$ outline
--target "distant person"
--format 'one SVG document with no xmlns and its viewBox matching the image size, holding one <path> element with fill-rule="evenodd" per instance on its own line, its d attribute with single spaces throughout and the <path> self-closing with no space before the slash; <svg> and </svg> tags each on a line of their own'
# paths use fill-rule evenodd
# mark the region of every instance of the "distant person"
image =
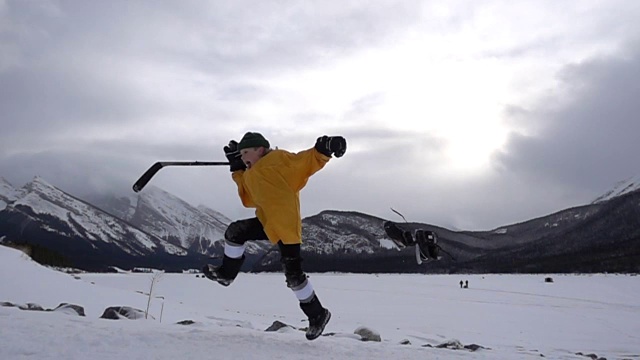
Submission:
<svg viewBox="0 0 640 360">
<path fill-rule="evenodd" d="M 461 280 L 459 284 L 460 284 L 460 288 L 463 288 L 463 281 Z"/>
<path fill-rule="evenodd" d="M 468 280 L 465 280 L 464 288 L 468 288 Z"/>
<path fill-rule="evenodd" d="M 258 132 L 247 132 L 239 143 L 232 140 L 224 147 L 225 155 L 229 161 L 233 179 L 237 186 L 240 199 L 245 207 L 254 208 L 257 217 L 235 221 L 229 225 L 225 233 L 224 255 L 221 266 L 206 265 L 203 270 L 206 277 L 219 283 L 224 286 L 229 286 L 237 276 L 244 261 L 245 242 L 251 240 L 268 240 L 278 245 L 287 285 L 292 290 L 299 301 L 300 307 L 310 322 L 305 338 L 312 340 L 320 336 L 331 317 L 329 310 L 323 307 L 301 266 L 301 255 L 302 229 L 299 196 L 299 192 L 306 184 L 310 176 L 323 168 L 333 155 L 338 158 L 344 155 L 346 148 L 346 140 L 340 136 L 331 137 L 323 136 L 317 139 L 314 147 L 297 153 L 293 153 L 279 149 L 271 149 L 269 142 Z"/>
</svg>

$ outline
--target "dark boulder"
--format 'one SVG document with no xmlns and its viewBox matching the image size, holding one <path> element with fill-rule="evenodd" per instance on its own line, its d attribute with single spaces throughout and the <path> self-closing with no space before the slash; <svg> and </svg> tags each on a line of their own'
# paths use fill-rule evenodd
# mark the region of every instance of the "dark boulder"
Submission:
<svg viewBox="0 0 640 360">
<path fill-rule="evenodd" d="M 111 307 L 108 307 L 104 312 L 100 318 L 117 320 L 124 319 L 129 319 L 134 320 L 145 319 L 145 312 L 141 310 L 126 306 L 115 306 Z"/>
<path fill-rule="evenodd" d="M 82 306 L 71 304 L 66 303 L 62 303 L 55 308 L 56 309 L 49 310 L 52 311 L 57 312 L 61 312 L 66 314 L 82 316 L 86 316 L 85 313 L 84 309 Z"/>
<path fill-rule="evenodd" d="M 271 332 L 278 331 L 283 328 L 289 328 L 296 329 L 296 328 L 292 326 L 277 320 L 273 322 L 271 326 L 270 326 L 264 331 Z"/>
<path fill-rule="evenodd" d="M 178 322 L 175 324 L 182 325 L 191 325 L 196 323 L 192 320 L 183 320 Z"/>
<path fill-rule="evenodd" d="M 23 310 L 38 311 L 44 311 L 44 308 L 38 304 L 34 303 L 26 303 L 28 304 L 21 305 L 20 304 L 19 309 Z"/>
</svg>

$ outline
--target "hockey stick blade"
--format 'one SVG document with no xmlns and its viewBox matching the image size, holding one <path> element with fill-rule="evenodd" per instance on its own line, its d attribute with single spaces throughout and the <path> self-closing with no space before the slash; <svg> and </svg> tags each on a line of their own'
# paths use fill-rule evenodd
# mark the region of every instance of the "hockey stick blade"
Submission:
<svg viewBox="0 0 640 360">
<path fill-rule="evenodd" d="M 134 192 L 138 192 L 144 188 L 145 186 L 156 173 L 164 166 L 162 162 L 157 162 L 151 166 L 136 182 L 133 186 L 133 190 Z"/>
<path fill-rule="evenodd" d="M 205 162 L 201 161 L 187 162 L 173 161 L 171 162 L 157 162 L 150 167 L 135 183 L 133 186 L 133 191 L 137 192 L 141 191 L 156 173 L 161 169 L 166 166 L 208 166 L 229 165 L 229 162 Z"/>
</svg>

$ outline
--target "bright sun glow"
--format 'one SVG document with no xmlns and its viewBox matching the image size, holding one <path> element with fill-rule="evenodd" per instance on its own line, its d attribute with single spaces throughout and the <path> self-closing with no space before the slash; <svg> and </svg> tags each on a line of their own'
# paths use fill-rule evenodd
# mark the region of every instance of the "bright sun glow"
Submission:
<svg viewBox="0 0 640 360">
<path fill-rule="evenodd" d="M 502 106 L 507 100 L 508 76 L 502 63 L 492 59 L 456 58 L 444 56 L 435 57 L 425 49 L 410 42 L 390 49 L 365 52 L 333 66 L 278 79 L 278 85 L 292 99 L 289 104 L 308 112 L 313 111 L 324 113 L 338 125 L 343 124 L 382 125 L 388 128 L 418 132 L 444 139 L 446 146 L 443 162 L 446 172 L 461 172 L 477 171 L 487 165 L 491 153 L 501 147 L 506 137 L 507 130 L 503 127 L 501 118 Z M 352 115 L 343 115 L 352 109 L 354 103 L 373 94 L 378 94 L 376 102 L 367 106 L 366 112 L 356 112 Z"/>
</svg>

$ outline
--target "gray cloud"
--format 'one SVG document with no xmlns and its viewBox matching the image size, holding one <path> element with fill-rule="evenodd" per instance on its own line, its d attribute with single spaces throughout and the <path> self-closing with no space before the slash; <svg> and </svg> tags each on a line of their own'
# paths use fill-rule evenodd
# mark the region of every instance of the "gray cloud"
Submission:
<svg viewBox="0 0 640 360">
<path fill-rule="evenodd" d="M 211 3 L 203 6 L 200 2 L 89 2 L 77 1 L 63 2 L 60 9 L 48 2 L 37 3 L 16 1 L 7 3 L 5 18 L 11 20 L 2 33 L 3 48 L 15 49 L 17 59 L 0 72 L 0 103 L 5 147 L 10 142 L 39 139 L 34 127 L 44 133 L 72 125 L 80 131 L 89 124 L 124 126 L 133 120 L 152 119 L 175 113 L 177 118 L 187 104 L 176 98 L 167 98 L 168 86 L 199 86 L 179 76 L 207 74 L 203 82 L 204 90 L 213 96 L 212 101 L 247 101 L 268 97 L 269 89 L 247 80 L 284 71 L 294 72 L 301 66 L 307 66 L 362 47 L 375 46 L 418 19 L 410 7 L 391 2 L 379 7 L 363 7 L 347 2 L 343 4 L 348 11 L 334 11 L 331 6 L 319 9 L 308 5 L 291 5 L 266 2 Z M 207 108 L 207 116 L 231 120 L 235 115 L 218 109 L 217 115 Z M 319 10 L 332 17 L 332 22 L 318 21 Z M 154 87 L 155 75 L 173 76 Z"/>
<path fill-rule="evenodd" d="M 558 75 L 561 86 L 532 109 L 511 109 L 512 119 L 522 128 L 533 129 L 532 134 L 512 133 L 504 150 L 496 155 L 496 164 L 505 172 L 515 174 L 531 182 L 533 187 L 537 183 L 547 185 L 554 184 L 584 199 L 585 194 L 597 194 L 609 188 L 618 181 L 638 174 L 640 170 L 640 142 L 638 142 L 640 105 L 638 101 L 640 97 L 640 43 L 633 43 L 633 52 L 627 56 L 599 58 L 568 66 Z"/>
<path fill-rule="evenodd" d="M 498 1 L 481 4 L 391 1 L 372 5 L 358 1 L 307 3 L 267 1 L 202 2 L 198 1 L 11 1 L 0 2 L 0 175 L 19 186 L 38 174 L 60 188 L 80 196 L 100 192 L 130 193 L 133 182 L 156 160 L 223 160 L 222 145 L 250 130 L 263 132 L 274 145 L 294 152 L 311 147 L 319 135 L 344 135 L 350 143 L 346 157 L 334 160 L 312 178 L 302 195 L 305 216 L 326 209 L 354 210 L 395 219 L 388 207 L 395 207 L 411 220 L 475 229 L 493 227 L 587 202 L 621 179 L 638 173 L 636 134 L 638 130 L 638 43 L 619 43 L 639 34 L 633 8 L 619 1 L 567 9 L 568 16 L 584 20 L 541 28 L 556 9 L 547 3 L 538 15 L 521 17 L 539 5 Z M 422 46 L 438 58 L 438 45 L 461 44 L 471 35 L 471 49 L 461 49 L 460 57 L 466 59 L 472 50 L 478 59 L 499 58 L 515 68 L 557 67 L 563 62 L 581 57 L 588 60 L 565 67 L 557 79 L 561 86 L 533 106 L 515 102 L 504 109 L 512 133 L 502 151 L 493 156 L 494 172 L 460 174 L 443 172 L 449 139 L 420 130 L 398 130 L 397 119 L 381 119 L 378 110 L 392 98 L 383 85 L 362 91 L 341 109 L 295 108 L 282 119 L 262 113 L 260 106 L 291 106 L 273 79 L 293 79 L 309 70 L 322 72 L 347 59 L 352 59 L 416 36 L 424 36 Z M 241 207 L 227 168 L 163 169 L 152 182 L 195 204 L 204 203 L 233 218 L 252 214 Z M 484 17 L 488 13 L 500 14 L 498 18 Z M 582 51 L 573 57 L 574 45 Z M 393 71 L 393 64 L 383 71 Z"/>
</svg>

